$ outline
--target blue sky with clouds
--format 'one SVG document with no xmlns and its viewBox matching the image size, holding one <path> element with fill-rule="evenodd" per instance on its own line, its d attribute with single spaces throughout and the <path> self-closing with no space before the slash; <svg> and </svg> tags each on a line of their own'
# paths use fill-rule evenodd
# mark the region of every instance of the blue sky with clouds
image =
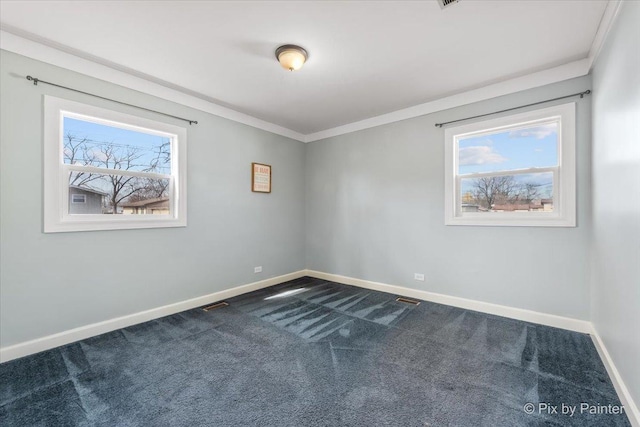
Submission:
<svg viewBox="0 0 640 427">
<path fill-rule="evenodd" d="M 66 116 L 63 123 L 65 136 L 69 133 L 80 139 L 85 138 L 89 139 L 88 145 L 95 147 L 96 153 L 100 151 L 100 146 L 106 143 L 110 143 L 124 152 L 130 147 L 136 149 L 141 156 L 135 163 L 139 165 L 132 170 L 143 170 L 147 168 L 152 159 L 156 157 L 160 146 L 169 141 L 169 138 L 149 134 L 75 119 Z M 170 165 L 167 165 L 156 172 L 163 173 L 170 173 Z"/>
<path fill-rule="evenodd" d="M 459 174 L 464 174 L 482 172 L 489 172 L 537 167 L 549 167 L 558 165 L 557 146 L 557 123 L 553 123 L 517 130 L 505 131 L 487 135 L 470 137 L 459 141 Z"/>
</svg>

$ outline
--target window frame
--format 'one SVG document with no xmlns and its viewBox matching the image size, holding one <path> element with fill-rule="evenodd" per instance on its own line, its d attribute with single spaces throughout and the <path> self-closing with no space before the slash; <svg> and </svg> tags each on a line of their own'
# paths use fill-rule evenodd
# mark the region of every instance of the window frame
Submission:
<svg viewBox="0 0 640 427">
<path fill-rule="evenodd" d="M 575 115 L 576 103 L 572 102 L 555 106 L 447 128 L 445 134 L 445 225 L 498 226 L 558 227 L 576 227 L 576 221 L 576 126 Z M 467 174 L 458 174 L 458 143 L 459 139 L 544 124 L 558 121 L 558 165 L 550 167 L 519 169 Z M 461 206 L 460 185 L 461 179 L 483 176 L 500 176 L 518 174 L 544 173 L 550 172 L 554 173 L 553 188 L 554 212 L 494 212 L 486 213 L 462 212 Z"/>
<path fill-rule="evenodd" d="M 187 226 L 187 129 L 178 126 L 70 100 L 44 95 L 43 153 L 44 203 L 44 233 L 128 229 L 183 227 Z M 171 174 L 118 170 L 88 166 L 64 164 L 63 138 L 65 117 L 73 118 L 114 127 L 167 137 L 171 138 Z M 150 177 L 169 179 L 170 214 L 165 216 L 152 215 L 146 216 L 95 214 L 69 214 L 69 197 L 68 174 L 75 170 L 80 170 L 109 175 L 116 175 Z"/>
</svg>

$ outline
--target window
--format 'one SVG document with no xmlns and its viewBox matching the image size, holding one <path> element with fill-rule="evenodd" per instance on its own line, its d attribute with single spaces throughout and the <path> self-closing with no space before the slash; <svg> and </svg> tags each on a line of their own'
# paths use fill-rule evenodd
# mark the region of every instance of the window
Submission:
<svg viewBox="0 0 640 427">
<path fill-rule="evenodd" d="M 86 196 L 83 194 L 72 194 L 71 197 L 71 203 L 86 203 Z"/>
<path fill-rule="evenodd" d="M 554 107 L 450 128 L 445 131 L 445 224 L 452 225 L 539 226 L 575 227 L 575 103 L 570 103 Z"/>
<path fill-rule="evenodd" d="M 186 129 L 176 126 L 58 98 L 45 96 L 44 149 L 44 232 L 55 232 L 186 226 Z"/>
</svg>

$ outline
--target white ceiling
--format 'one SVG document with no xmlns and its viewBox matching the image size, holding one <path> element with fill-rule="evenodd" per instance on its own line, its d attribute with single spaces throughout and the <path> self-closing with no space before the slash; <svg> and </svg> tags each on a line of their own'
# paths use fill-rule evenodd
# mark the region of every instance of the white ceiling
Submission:
<svg viewBox="0 0 640 427">
<path fill-rule="evenodd" d="M 307 135 L 490 84 L 586 58 L 608 2 L 599 0 L 511 1 L 464 0 L 442 11 L 435 0 L 417 1 L 285 2 L 142 1 L 138 2 L 80 1 L 1 1 L 0 19 L 4 27 L 85 53 L 87 57 L 109 62 L 232 109 Z M 275 47 L 289 43 L 299 44 L 308 50 L 310 57 L 303 70 L 291 73 L 281 69 L 274 56 Z"/>
</svg>

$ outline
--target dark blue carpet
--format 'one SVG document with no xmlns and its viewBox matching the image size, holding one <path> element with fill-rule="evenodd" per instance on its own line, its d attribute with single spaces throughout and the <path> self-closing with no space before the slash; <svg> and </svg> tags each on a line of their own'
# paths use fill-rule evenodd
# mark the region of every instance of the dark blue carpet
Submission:
<svg viewBox="0 0 640 427">
<path fill-rule="evenodd" d="M 630 426 L 625 415 L 581 413 L 579 404 L 621 405 L 589 335 L 581 334 L 427 302 L 414 306 L 395 301 L 394 295 L 308 278 L 304 278 L 227 300 L 231 306 L 207 312 L 196 309 L 113 332 L 0 365 L 0 426 L 370 426 Z M 562 405 L 577 406 L 573 417 L 562 413 Z M 539 410 L 545 403 L 557 407 L 557 414 Z M 534 414 L 527 414 L 523 409 L 526 403 L 534 403 Z"/>
</svg>

